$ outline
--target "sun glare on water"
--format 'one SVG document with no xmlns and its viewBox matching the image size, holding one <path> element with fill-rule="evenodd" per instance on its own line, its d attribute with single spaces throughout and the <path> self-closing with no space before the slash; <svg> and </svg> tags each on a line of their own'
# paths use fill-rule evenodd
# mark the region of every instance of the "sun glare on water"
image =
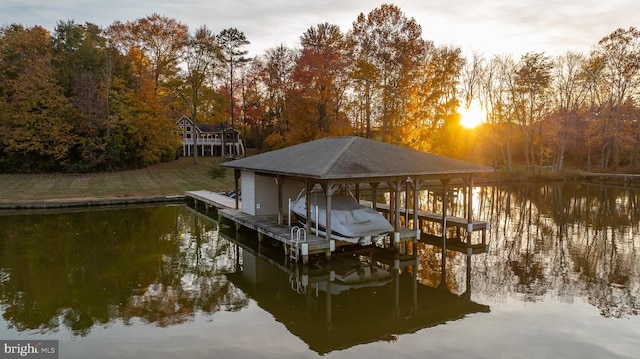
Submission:
<svg viewBox="0 0 640 359">
<path fill-rule="evenodd" d="M 472 129 L 481 124 L 484 120 L 486 116 L 485 112 L 482 108 L 477 102 L 473 101 L 468 108 L 466 107 L 460 107 L 458 110 L 461 116 L 461 125 L 466 128 Z"/>
</svg>

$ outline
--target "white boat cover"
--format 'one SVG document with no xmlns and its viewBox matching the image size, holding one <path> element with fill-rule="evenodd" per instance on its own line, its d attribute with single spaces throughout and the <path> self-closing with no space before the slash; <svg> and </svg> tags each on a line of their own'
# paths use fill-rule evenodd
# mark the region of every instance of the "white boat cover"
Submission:
<svg viewBox="0 0 640 359">
<path fill-rule="evenodd" d="M 372 240 L 376 240 L 386 235 L 393 230 L 391 224 L 378 212 L 370 208 L 360 205 L 354 198 L 340 194 L 334 194 L 331 198 L 331 223 L 332 237 L 336 239 L 353 243 L 370 244 Z M 326 222 L 326 195 L 322 192 L 314 192 L 311 196 L 311 221 L 315 227 L 316 218 L 318 219 L 319 232 L 324 233 Z M 292 210 L 298 218 L 305 222 L 306 218 L 306 196 L 300 196 L 292 205 Z"/>
</svg>

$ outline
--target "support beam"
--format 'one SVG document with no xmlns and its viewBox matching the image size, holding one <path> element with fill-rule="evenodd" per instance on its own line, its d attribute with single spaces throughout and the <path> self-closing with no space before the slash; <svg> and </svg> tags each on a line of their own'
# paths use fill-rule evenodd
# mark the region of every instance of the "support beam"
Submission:
<svg viewBox="0 0 640 359">
<path fill-rule="evenodd" d="M 394 215 L 395 231 L 399 233 L 401 226 L 400 217 L 401 219 L 401 201 L 400 192 L 402 188 L 402 183 L 400 179 L 396 179 L 394 191 L 395 191 L 395 213 Z"/>
<path fill-rule="evenodd" d="M 446 248 L 447 226 L 446 220 L 447 214 L 448 194 L 447 192 L 450 179 L 441 179 L 443 193 L 442 198 L 442 229 L 443 251 L 443 260 L 444 262 L 444 257 L 446 253 Z"/>
<path fill-rule="evenodd" d="M 234 169 L 234 173 L 235 191 L 235 208 L 236 210 L 239 209 L 239 195 L 240 191 L 239 184 L 239 180 L 241 176 L 241 171 L 237 169 Z"/>
<path fill-rule="evenodd" d="M 305 189 L 305 195 L 306 217 L 307 219 L 305 224 L 305 228 L 307 232 L 308 233 L 312 233 L 311 230 L 311 198 L 310 200 L 311 195 L 311 191 L 313 188 L 314 184 L 310 183 L 305 177 L 305 183 L 304 181 Z"/>
<path fill-rule="evenodd" d="M 474 180 L 473 176 L 471 176 L 467 179 L 465 179 L 465 183 L 467 184 L 467 215 L 468 223 L 472 223 L 473 217 L 473 192 Z"/>
<path fill-rule="evenodd" d="M 392 221 L 394 229 L 393 245 L 396 251 L 400 251 L 400 247 L 401 215 L 401 201 L 400 192 L 403 188 L 403 179 L 397 178 L 392 182 L 388 182 L 390 189 L 391 198 L 390 209 L 391 209 L 390 214 Z"/>
<path fill-rule="evenodd" d="M 332 195 L 328 193 L 326 195 L 326 209 L 325 207 L 326 212 L 325 214 L 326 218 L 325 223 L 326 238 L 329 242 L 331 240 L 332 226 L 331 220 L 332 200 Z"/>
<path fill-rule="evenodd" d="M 411 185 L 413 192 L 413 227 L 412 227 L 415 231 L 415 238 L 413 242 L 413 252 L 415 256 L 416 252 L 417 242 L 420 238 L 421 232 L 421 225 L 419 217 L 419 196 L 421 185 L 421 180 L 415 177 L 411 183 Z"/>
<path fill-rule="evenodd" d="M 275 178 L 275 179 L 277 186 L 277 192 L 278 210 L 277 223 L 281 225 L 282 223 L 283 225 L 283 197 L 282 199 L 283 193 L 283 182 L 279 174 Z"/>
<path fill-rule="evenodd" d="M 471 224 L 473 219 L 473 185 L 474 181 L 473 180 L 473 176 L 469 176 L 468 187 L 468 193 L 467 197 L 468 203 L 467 218 L 468 222 L 467 223 Z M 467 244 L 471 245 L 471 239 L 472 231 L 471 231 L 467 233 Z"/>
<path fill-rule="evenodd" d="M 380 183 L 375 182 L 374 183 L 370 183 L 370 184 L 372 191 L 372 197 L 373 209 L 376 210 L 377 210 L 377 192 L 379 184 Z"/>
</svg>

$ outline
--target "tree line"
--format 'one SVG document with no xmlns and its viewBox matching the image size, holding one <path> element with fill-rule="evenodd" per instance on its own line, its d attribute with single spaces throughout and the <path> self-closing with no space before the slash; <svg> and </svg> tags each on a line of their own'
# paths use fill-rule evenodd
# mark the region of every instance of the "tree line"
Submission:
<svg viewBox="0 0 640 359">
<path fill-rule="evenodd" d="M 556 172 L 568 166 L 592 170 L 640 169 L 638 111 L 640 83 L 640 32 L 634 27 L 616 30 L 595 44 L 589 54 L 570 52 L 552 57 L 542 53 L 529 53 L 516 60 L 509 54 L 487 57 L 477 53 L 466 57 L 458 46 L 438 46 L 423 37 L 420 25 L 394 5 L 386 4 L 357 17 L 345 33 L 336 25 L 321 23 L 310 27 L 301 35 L 299 47 L 276 46 L 251 59 L 242 47 L 250 43 L 242 32 L 232 27 L 215 34 L 204 25 L 192 31 L 178 20 L 156 14 L 128 22 L 116 22 L 104 29 L 92 24 L 60 20 L 52 33 L 38 26 L 30 28 L 15 24 L 0 28 L 0 171 L 96 171 L 138 167 L 175 158 L 179 144 L 173 123 L 185 113 L 196 123 L 220 123 L 239 129 L 247 145 L 265 151 L 328 136 L 357 135 L 443 155 L 486 163 L 508 171 L 517 171 L 520 163 L 529 173 L 544 168 Z M 483 108 L 483 124 L 473 130 L 461 127 L 461 109 L 474 103 Z"/>
</svg>

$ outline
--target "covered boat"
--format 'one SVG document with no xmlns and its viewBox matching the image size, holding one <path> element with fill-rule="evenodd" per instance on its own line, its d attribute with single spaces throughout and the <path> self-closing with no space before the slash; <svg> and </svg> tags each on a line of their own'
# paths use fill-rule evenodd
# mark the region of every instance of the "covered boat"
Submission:
<svg viewBox="0 0 640 359">
<path fill-rule="evenodd" d="M 389 222 L 378 212 L 370 208 L 361 205 L 352 197 L 340 194 L 334 194 L 331 198 L 331 237 L 335 239 L 361 245 L 368 245 L 386 236 L 394 229 Z M 311 223 L 312 231 L 316 232 L 316 217 L 317 219 L 317 230 L 321 235 L 326 235 L 326 195 L 322 192 L 316 192 L 311 195 Z M 292 204 L 292 210 L 300 222 L 306 224 L 306 196 L 302 195 Z"/>
</svg>

